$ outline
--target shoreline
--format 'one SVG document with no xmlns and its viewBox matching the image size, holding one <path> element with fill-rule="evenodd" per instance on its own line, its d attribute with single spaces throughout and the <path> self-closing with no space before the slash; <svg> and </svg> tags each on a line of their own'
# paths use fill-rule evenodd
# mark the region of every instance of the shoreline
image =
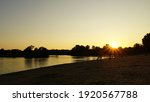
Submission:
<svg viewBox="0 0 150 102">
<path fill-rule="evenodd" d="M 0 75 L 0 84 L 3 85 L 149 85 L 150 83 L 150 78 L 149 80 L 150 74 L 150 55 L 147 56 L 143 55 L 140 55 L 136 56 L 129 56 L 121 58 L 110 59 L 100 60 L 86 61 L 74 63 L 70 63 L 57 65 L 47 67 L 43 67 L 35 69 L 18 72 L 15 72 L 7 74 Z"/>
<path fill-rule="evenodd" d="M 61 64 L 53 65 L 42 67 L 36 67 L 32 69 L 24 70 L 13 72 L 6 73 L 2 74 L 0 74 L 0 78 L 2 76 L 14 74 L 21 73 L 26 73 L 30 71 L 39 70 L 43 69 L 44 68 L 52 68 L 50 67 L 56 68 L 58 66 L 68 65 L 73 64 L 79 63 L 93 61 L 97 61 L 95 60 L 90 60 L 88 61 L 82 61 L 78 62 L 66 63 Z"/>
<path fill-rule="evenodd" d="M 74 64 L 74 63 L 87 62 L 85 61 L 82 61 L 78 62 L 66 63 L 54 65 L 46 66 L 40 67 L 36 67 L 29 69 L 22 70 L 18 71 L 10 72 L 2 74 L 0 74 L 0 77 L 6 75 L 18 73 L 26 72 L 38 69 L 47 68 L 58 66 L 63 65 Z M 90 60 L 88 61 L 93 61 L 91 60 Z"/>
<path fill-rule="evenodd" d="M 0 75 L 1 75 L 17 72 L 23 71 L 30 70 L 43 67 L 47 67 L 57 65 L 71 63 L 81 62 L 83 61 L 94 60 L 97 58 L 92 56 L 84 57 L 73 57 L 68 55 L 64 55 L 54 56 L 52 55 L 48 58 L 38 58 L 26 59 L 22 57 L 18 58 L 19 57 L 15 58 L 0 58 L 1 62 L 2 61 L 0 65 Z"/>
</svg>

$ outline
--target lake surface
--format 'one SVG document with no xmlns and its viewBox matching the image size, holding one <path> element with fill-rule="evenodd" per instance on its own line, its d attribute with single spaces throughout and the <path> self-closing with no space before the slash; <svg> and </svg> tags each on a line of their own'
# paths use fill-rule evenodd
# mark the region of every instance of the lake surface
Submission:
<svg viewBox="0 0 150 102">
<path fill-rule="evenodd" d="M 49 56 L 49 58 L 38 58 L 26 59 L 22 57 L 14 58 L 0 58 L 0 74 L 4 74 L 13 72 L 17 72 L 20 71 L 33 69 L 43 67 L 56 65 L 68 63 L 73 63 L 78 62 L 91 60 L 95 60 L 97 58 L 95 57 L 76 57 L 65 55 L 58 56 L 52 55 L 54 56 Z"/>
</svg>

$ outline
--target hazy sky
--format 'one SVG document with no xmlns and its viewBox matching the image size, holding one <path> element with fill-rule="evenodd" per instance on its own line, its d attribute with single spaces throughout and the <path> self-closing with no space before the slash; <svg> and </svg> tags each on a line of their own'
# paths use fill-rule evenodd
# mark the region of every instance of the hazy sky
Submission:
<svg viewBox="0 0 150 102">
<path fill-rule="evenodd" d="M 127 46 L 133 46 L 134 43 L 142 43 L 141 40 L 145 34 L 150 32 L 150 0 L 0 0 L 0 48 L 10 49 L 14 48 L 23 49 L 29 45 L 34 45 L 38 47 L 41 46 L 47 47 L 49 49 L 56 49 L 54 48 L 63 49 L 68 49 L 72 48 L 75 44 L 90 45 L 94 45 L 102 47 L 105 43 L 110 43 L 115 40 L 119 45 L 124 47 Z"/>
</svg>

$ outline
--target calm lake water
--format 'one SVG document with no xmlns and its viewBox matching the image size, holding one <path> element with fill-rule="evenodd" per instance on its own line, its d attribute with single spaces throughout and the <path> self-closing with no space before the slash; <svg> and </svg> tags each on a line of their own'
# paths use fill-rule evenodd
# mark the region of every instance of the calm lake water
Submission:
<svg viewBox="0 0 150 102">
<path fill-rule="evenodd" d="M 26 59 L 22 57 L 16 58 L 0 58 L 0 74 L 4 74 L 13 72 L 17 72 L 20 71 L 33 69 L 43 67 L 56 65 L 60 64 L 71 63 L 79 62 L 83 61 L 94 60 L 97 58 L 95 57 L 76 57 L 64 55 L 60 55 L 62 56 L 49 56 L 49 58 L 38 58 Z"/>
</svg>

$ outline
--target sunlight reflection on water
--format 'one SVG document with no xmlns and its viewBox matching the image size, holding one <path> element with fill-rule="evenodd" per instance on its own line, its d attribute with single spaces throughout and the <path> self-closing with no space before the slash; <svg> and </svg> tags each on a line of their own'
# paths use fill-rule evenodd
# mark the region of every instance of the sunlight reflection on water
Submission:
<svg viewBox="0 0 150 102">
<path fill-rule="evenodd" d="M 48 57 L 50 58 L 38 58 L 26 59 L 22 57 L 16 58 L 0 58 L 0 74 L 2 74 L 14 72 L 20 71 L 33 69 L 43 67 L 57 65 L 59 64 L 72 63 L 91 60 L 96 60 L 96 57 L 77 57 L 65 55 L 57 56 L 59 55 L 52 55 L 50 56 Z"/>
</svg>

